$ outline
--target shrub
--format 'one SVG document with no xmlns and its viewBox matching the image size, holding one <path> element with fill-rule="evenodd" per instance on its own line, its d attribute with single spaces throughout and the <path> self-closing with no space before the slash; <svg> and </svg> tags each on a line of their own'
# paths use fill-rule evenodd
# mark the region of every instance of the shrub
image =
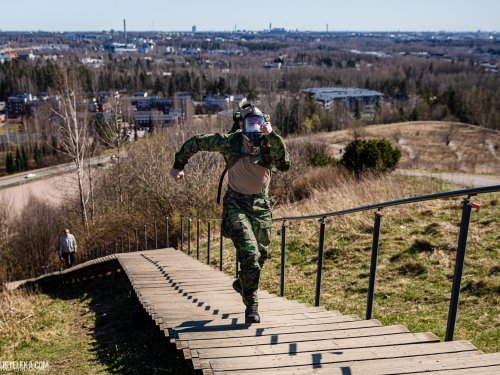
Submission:
<svg viewBox="0 0 500 375">
<path fill-rule="evenodd" d="M 336 159 L 330 156 L 323 154 L 325 153 L 315 152 L 317 153 L 308 154 L 306 157 L 306 161 L 308 165 L 313 166 L 322 166 L 335 165 L 337 161 L 336 160 Z"/>
<path fill-rule="evenodd" d="M 382 173 L 391 171 L 395 169 L 401 156 L 401 151 L 397 148 L 392 146 L 390 142 L 384 139 L 378 139 L 364 140 L 358 139 L 349 143 L 346 147 L 341 163 L 349 170 L 359 175 L 360 173 L 369 171 L 371 172 Z"/>
</svg>

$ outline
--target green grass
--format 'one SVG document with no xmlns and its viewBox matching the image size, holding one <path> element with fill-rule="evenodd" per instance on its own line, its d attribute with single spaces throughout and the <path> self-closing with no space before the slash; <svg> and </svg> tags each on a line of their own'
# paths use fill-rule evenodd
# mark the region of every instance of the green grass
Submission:
<svg viewBox="0 0 500 375">
<path fill-rule="evenodd" d="M 459 198 L 415 204 L 410 206 L 386 208 L 382 222 L 373 318 L 378 319 L 384 324 L 403 324 L 412 332 L 433 332 L 444 341 L 461 212 L 461 202 Z M 500 200 L 498 195 L 486 194 L 472 199 L 482 203 L 481 209 L 472 211 L 469 236 L 454 340 L 467 339 L 484 352 L 500 352 Z M 321 305 L 329 309 L 365 317 L 372 238 L 372 211 L 345 218 L 330 219 L 327 223 Z M 316 221 L 289 222 L 287 230 L 286 289 L 285 294 L 287 298 L 314 304 L 319 225 Z M 274 293 L 279 294 L 280 262 L 280 223 L 273 223 L 272 257 L 264 266 L 260 287 Z M 225 244 L 224 271 L 234 276 L 234 246 L 226 239 Z M 218 234 L 212 243 L 212 266 L 218 267 Z M 206 262 L 206 242 L 201 243 L 201 260 Z M 192 255 L 196 256 L 196 242 L 192 241 Z"/>
<path fill-rule="evenodd" d="M 176 351 L 169 349 L 167 340 L 138 303 L 123 280 L 115 279 L 114 283 L 101 281 L 75 286 L 72 290 L 64 289 L 53 290 L 35 294 L 16 291 L 2 297 L 9 300 L 12 309 L 6 309 L 1 322 L 5 332 L 0 340 L 0 361 L 49 361 L 49 369 L 42 373 L 53 374 L 113 374 L 117 373 L 132 374 L 183 374 L 192 373 L 176 357 Z"/>
</svg>

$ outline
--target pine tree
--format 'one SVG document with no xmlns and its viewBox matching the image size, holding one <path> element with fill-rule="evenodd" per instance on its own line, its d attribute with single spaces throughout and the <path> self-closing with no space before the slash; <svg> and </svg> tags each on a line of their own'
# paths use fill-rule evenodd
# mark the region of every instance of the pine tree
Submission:
<svg viewBox="0 0 500 375">
<path fill-rule="evenodd" d="M 40 167 L 44 164 L 42 162 L 43 160 L 43 155 L 42 151 L 38 146 L 38 144 L 35 144 L 34 150 L 33 153 L 33 158 L 35 162 L 36 167 Z"/>
<path fill-rule="evenodd" d="M 16 153 L 14 167 L 15 165 L 15 170 L 19 172 L 23 169 L 21 169 L 22 166 L 21 153 L 18 146 L 17 148 L 16 146 Z"/>
<path fill-rule="evenodd" d="M 25 148 L 24 146 L 21 146 L 21 170 L 24 171 L 28 169 L 28 160 Z"/>
<path fill-rule="evenodd" d="M 168 95 L 171 99 L 172 98 L 175 96 L 177 90 L 176 88 L 175 77 L 172 75 L 169 81 L 168 90 Z"/>
<path fill-rule="evenodd" d="M 15 172 L 15 169 L 14 160 L 12 155 L 9 151 L 6 156 L 6 172 L 10 174 Z"/>
</svg>

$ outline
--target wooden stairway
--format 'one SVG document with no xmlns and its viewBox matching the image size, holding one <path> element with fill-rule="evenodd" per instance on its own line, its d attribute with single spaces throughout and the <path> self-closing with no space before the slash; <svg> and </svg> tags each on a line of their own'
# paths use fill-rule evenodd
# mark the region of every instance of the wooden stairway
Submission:
<svg viewBox="0 0 500 375">
<path fill-rule="evenodd" d="M 119 260 L 141 302 L 151 316 L 191 364 L 196 372 L 207 374 L 310 374 L 314 373 L 335 374 L 409 374 L 427 372 L 442 374 L 489 374 L 500 373 L 500 353 L 484 355 L 467 341 L 442 342 L 432 333 L 410 333 L 403 325 L 383 326 L 378 320 L 363 320 L 354 315 L 343 315 L 336 311 L 328 311 L 320 307 L 313 307 L 270 294 L 259 290 L 259 309 L 262 320 L 261 324 L 248 325 L 244 323 L 244 307 L 239 296 L 232 288 L 232 278 L 175 250 L 162 250 L 144 253 L 140 256 L 124 254 L 120 255 Z"/>
<path fill-rule="evenodd" d="M 206 374 L 342 374 L 500 374 L 500 353 L 483 354 L 467 341 L 440 342 L 432 333 L 410 333 L 403 325 L 383 326 L 378 320 L 363 320 L 354 315 L 343 315 L 336 311 L 327 311 L 321 307 L 314 307 L 270 294 L 259 290 L 261 324 L 248 325 L 244 323 L 244 306 L 239 295 L 232 288 L 232 278 L 174 249 L 164 249 L 139 252 L 116 254 L 93 260 L 63 271 L 7 285 L 11 290 L 24 284 L 39 283 L 84 281 L 99 274 L 123 270 L 142 305 L 179 351 L 180 355 L 191 364 L 195 372 Z"/>
</svg>

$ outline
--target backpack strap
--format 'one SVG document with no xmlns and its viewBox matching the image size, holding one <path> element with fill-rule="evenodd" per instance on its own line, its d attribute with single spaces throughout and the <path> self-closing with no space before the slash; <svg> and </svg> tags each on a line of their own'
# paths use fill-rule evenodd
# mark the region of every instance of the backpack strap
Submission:
<svg viewBox="0 0 500 375">
<path fill-rule="evenodd" d="M 217 199 L 216 200 L 217 204 L 220 204 L 221 195 L 223 180 L 224 182 L 224 178 L 227 173 L 229 168 L 226 165 L 226 167 L 222 173 L 219 180 L 217 195 Z"/>
</svg>

